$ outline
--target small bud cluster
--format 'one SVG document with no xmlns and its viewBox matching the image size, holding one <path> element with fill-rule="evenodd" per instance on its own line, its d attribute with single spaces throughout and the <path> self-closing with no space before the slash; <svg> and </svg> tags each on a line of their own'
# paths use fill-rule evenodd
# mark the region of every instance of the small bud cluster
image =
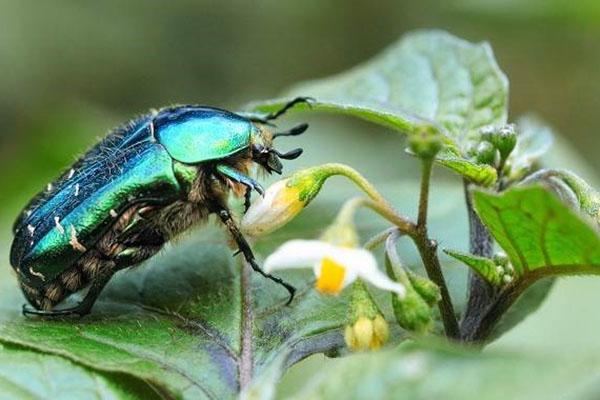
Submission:
<svg viewBox="0 0 600 400">
<path fill-rule="evenodd" d="M 469 154 L 477 163 L 490 165 L 500 170 L 505 167 L 507 159 L 516 146 L 517 142 L 517 135 L 515 127 L 512 123 L 501 127 L 489 126 L 480 129 L 481 141 L 470 150 Z"/>
<path fill-rule="evenodd" d="M 496 265 L 496 271 L 500 277 L 502 283 L 506 285 L 510 283 L 514 280 L 515 275 L 515 271 L 513 266 L 510 262 L 509 258 L 503 253 L 498 253 L 493 256 L 493 260 Z"/>
</svg>

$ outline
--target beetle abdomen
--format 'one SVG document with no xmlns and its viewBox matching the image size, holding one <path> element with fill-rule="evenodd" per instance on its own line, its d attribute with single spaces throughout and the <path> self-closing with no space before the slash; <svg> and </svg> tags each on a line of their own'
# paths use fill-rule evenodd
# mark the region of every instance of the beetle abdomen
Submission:
<svg viewBox="0 0 600 400">
<path fill-rule="evenodd" d="M 147 120 L 143 118 L 130 127 L 134 130 L 126 133 L 120 130 L 112 134 L 87 153 L 65 174 L 58 180 L 48 185 L 46 192 L 38 195 L 32 207 L 28 208 L 15 226 L 15 238 L 11 250 L 11 263 L 23 281 L 30 287 L 39 287 L 54 280 L 58 275 L 69 268 L 108 231 L 122 212 L 136 202 L 172 202 L 181 195 L 179 184 L 174 174 L 172 160 L 164 147 L 154 141 Z"/>
</svg>

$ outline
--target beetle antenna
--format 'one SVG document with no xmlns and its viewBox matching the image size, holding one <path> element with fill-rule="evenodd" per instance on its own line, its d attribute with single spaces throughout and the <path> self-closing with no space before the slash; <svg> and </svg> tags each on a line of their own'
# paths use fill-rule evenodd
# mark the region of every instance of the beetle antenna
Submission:
<svg viewBox="0 0 600 400">
<path fill-rule="evenodd" d="M 283 136 L 295 136 L 299 135 L 303 133 L 307 130 L 309 126 L 307 123 L 303 123 L 290 129 L 289 131 L 277 133 L 273 134 L 273 139 Z"/>
<path fill-rule="evenodd" d="M 262 119 L 265 121 L 267 121 L 276 119 L 287 112 L 287 111 L 295 106 L 295 105 L 304 103 L 311 106 L 310 102 L 315 102 L 316 100 L 310 97 L 296 97 L 283 106 L 280 110 L 269 114 Z"/>
<path fill-rule="evenodd" d="M 281 153 L 274 149 L 269 150 L 280 158 L 288 160 L 292 160 L 297 158 L 303 153 L 303 149 L 301 148 L 297 148 L 292 150 L 285 153 Z"/>
</svg>

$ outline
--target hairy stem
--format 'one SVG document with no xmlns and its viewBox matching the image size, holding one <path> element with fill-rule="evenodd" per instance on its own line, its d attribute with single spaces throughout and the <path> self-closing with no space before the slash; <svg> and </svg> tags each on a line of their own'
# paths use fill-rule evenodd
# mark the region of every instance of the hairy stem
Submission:
<svg viewBox="0 0 600 400">
<path fill-rule="evenodd" d="M 426 230 L 427 224 L 427 220 L 429 197 L 429 193 L 430 183 L 432 172 L 433 160 L 423 160 L 422 165 L 422 170 L 420 190 L 420 194 L 418 216 L 417 225 L 421 228 Z"/>
<path fill-rule="evenodd" d="M 395 225 L 401 233 L 407 234 L 412 239 L 419 251 L 428 276 L 440 289 L 441 299 L 438 305 L 447 337 L 456 339 L 461 335 L 449 292 L 442 272 L 437 252 L 437 243 L 428 237 L 427 222 L 430 183 L 433 163 L 433 159 L 424 159 L 423 161 L 418 220 L 417 225 L 397 212 L 377 190 L 374 186 L 355 170 L 345 165 L 333 163 L 321 166 L 327 175 L 343 175 L 350 179 L 370 197 L 353 199 L 346 203 L 340 213 L 345 218 L 354 213 L 359 206 L 367 206 Z"/>
<path fill-rule="evenodd" d="M 250 277 L 251 271 L 250 267 L 246 262 L 242 262 L 240 266 L 241 270 L 241 281 L 240 286 L 242 303 L 241 308 L 241 328 L 239 364 L 238 370 L 240 386 L 241 389 L 245 389 L 251 383 L 253 372 L 252 338 L 253 320 L 253 315 L 251 293 L 251 286 Z"/>
<path fill-rule="evenodd" d="M 452 338 L 457 338 L 461 335 L 449 292 L 442 272 L 441 267 L 437 253 L 437 242 L 428 238 L 427 217 L 429 198 L 429 190 L 432 171 L 433 159 L 424 159 L 422 162 L 422 173 L 417 229 L 407 233 L 410 235 L 418 249 L 428 276 L 440 289 L 441 299 L 438 305 L 447 337 Z"/>
</svg>

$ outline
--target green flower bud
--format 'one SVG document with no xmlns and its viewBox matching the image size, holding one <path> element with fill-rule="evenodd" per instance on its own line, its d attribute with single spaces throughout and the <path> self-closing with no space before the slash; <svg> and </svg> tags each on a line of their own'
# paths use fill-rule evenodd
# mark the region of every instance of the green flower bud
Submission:
<svg viewBox="0 0 600 400">
<path fill-rule="evenodd" d="M 428 332 L 432 329 L 434 320 L 432 308 L 417 291 L 414 287 L 405 284 L 406 290 L 406 295 L 402 300 L 396 295 L 392 295 L 392 304 L 395 316 L 397 321 L 401 327 L 409 331 L 419 334 L 423 334 Z"/>
<path fill-rule="evenodd" d="M 502 160 L 506 160 L 517 144 L 517 136 L 514 124 L 509 124 L 501 127 L 486 127 L 481 130 L 481 135 L 483 139 L 491 143 L 499 152 Z"/>
<path fill-rule="evenodd" d="M 496 148 L 489 142 L 484 141 L 484 142 L 479 143 L 474 153 L 474 158 L 476 162 L 480 164 L 495 165 L 498 152 Z"/>
<path fill-rule="evenodd" d="M 433 307 L 438 303 L 441 298 L 440 290 L 438 286 L 432 281 L 409 270 L 406 270 L 409 280 L 412 286 L 415 290 L 423 299 L 428 305 Z"/>
<path fill-rule="evenodd" d="M 435 127 L 430 125 L 424 125 L 417 128 L 417 130 L 409 136 L 409 147 L 410 151 L 420 158 L 431 159 L 441 150 L 443 145 L 441 135 Z"/>
</svg>

